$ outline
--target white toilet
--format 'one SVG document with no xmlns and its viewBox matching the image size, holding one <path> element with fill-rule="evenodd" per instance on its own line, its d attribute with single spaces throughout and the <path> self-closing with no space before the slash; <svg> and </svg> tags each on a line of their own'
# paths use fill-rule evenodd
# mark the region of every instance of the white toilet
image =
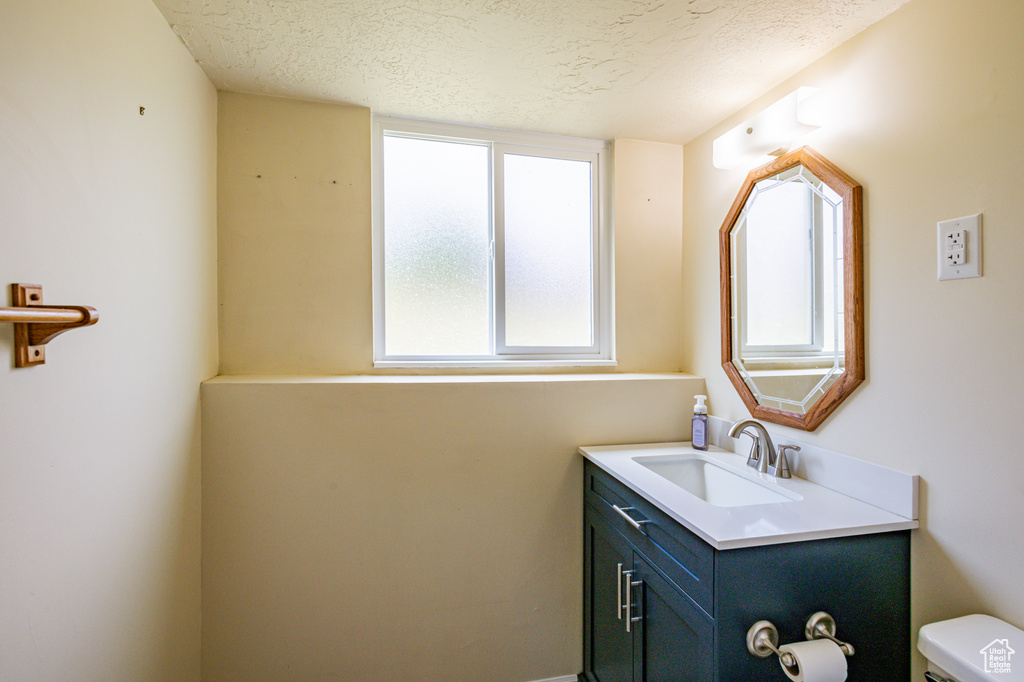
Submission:
<svg viewBox="0 0 1024 682">
<path fill-rule="evenodd" d="M 928 661 L 928 672 L 925 677 L 932 682 L 1024 682 L 1024 632 L 1010 624 L 988 615 L 971 615 L 930 624 L 921 628 L 918 640 L 918 648 Z"/>
</svg>

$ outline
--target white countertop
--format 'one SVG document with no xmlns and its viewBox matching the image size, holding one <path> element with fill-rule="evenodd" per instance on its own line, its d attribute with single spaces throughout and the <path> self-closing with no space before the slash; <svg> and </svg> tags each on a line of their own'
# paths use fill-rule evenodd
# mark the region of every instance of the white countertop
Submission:
<svg viewBox="0 0 1024 682">
<path fill-rule="evenodd" d="M 719 550 L 912 529 L 918 528 L 919 522 L 879 508 L 801 478 L 777 479 L 746 466 L 746 457 L 711 446 L 707 452 L 693 449 L 688 441 L 671 443 L 580 447 L 580 453 L 615 478 L 641 494 L 667 514 Z M 799 499 L 765 504 L 725 507 L 711 505 L 635 461 L 634 457 L 677 455 L 703 455 L 715 463 L 751 480 L 778 487 Z"/>
</svg>

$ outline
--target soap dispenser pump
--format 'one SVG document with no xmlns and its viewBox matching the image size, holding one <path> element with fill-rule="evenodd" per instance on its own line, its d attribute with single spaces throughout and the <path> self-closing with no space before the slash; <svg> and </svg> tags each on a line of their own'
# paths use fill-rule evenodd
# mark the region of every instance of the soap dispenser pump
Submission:
<svg viewBox="0 0 1024 682">
<path fill-rule="evenodd" d="M 703 395 L 695 395 L 697 402 L 693 409 L 692 424 L 692 434 L 691 439 L 693 448 L 699 450 L 708 450 L 708 421 L 707 408 L 705 404 L 707 396 Z"/>
</svg>

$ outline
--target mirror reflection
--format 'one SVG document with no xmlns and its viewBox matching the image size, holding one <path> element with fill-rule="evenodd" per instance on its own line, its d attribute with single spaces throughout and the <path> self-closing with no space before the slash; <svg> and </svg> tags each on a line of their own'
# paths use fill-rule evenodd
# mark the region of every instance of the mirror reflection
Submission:
<svg viewBox="0 0 1024 682">
<path fill-rule="evenodd" d="M 750 173 L 722 229 L 723 305 L 723 366 L 754 417 L 812 430 L 863 380 L 863 327 L 861 305 L 862 273 L 860 263 L 860 186 L 813 150 L 804 147 Z"/>
<path fill-rule="evenodd" d="M 842 306 L 842 198 L 801 164 L 756 183 L 731 233 L 734 271 L 743 275 L 733 279 L 734 309 L 739 311 L 734 337 L 733 363 L 759 404 L 804 414 L 844 370 Z"/>
</svg>

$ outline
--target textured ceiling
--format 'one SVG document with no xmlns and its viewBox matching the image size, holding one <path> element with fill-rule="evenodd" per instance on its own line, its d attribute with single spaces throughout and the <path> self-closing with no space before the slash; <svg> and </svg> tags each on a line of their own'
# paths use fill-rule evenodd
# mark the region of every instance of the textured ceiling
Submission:
<svg viewBox="0 0 1024 682">
<path fill-rule="evenodd" d="M 219 89 L 363 105 L 377 113 L 606 139 L 622 137 L 679 142 L 688 141 L 908 0 L 153 0 Z"/>
</svg>

